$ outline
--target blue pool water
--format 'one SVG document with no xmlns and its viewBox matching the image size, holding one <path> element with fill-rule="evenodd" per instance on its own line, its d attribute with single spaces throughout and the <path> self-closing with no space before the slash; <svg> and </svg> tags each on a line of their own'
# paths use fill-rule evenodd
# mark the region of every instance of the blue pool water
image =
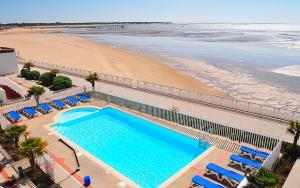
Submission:
<svg viewBox="0 0 300 188">
<path fill-rule="evenodd" d="M 105 108 L 91 112 L 87 115 L 68 121 L 53 125 L 52 128 L 79 146 L 133 181 L 143 187 L 157 187 L 174 174 L 210 147 L 208 144 L 205 148 L 200 148 L 198 141 L 180 134 L 158 126 L 152 123 L 128 114 L 113 108 Z M 62 114 L 62 118 L 68 114 L 78 115 L 77 111 L 80 112 L 85 109 L 76 109 Z"/>
<path fill-rule="evenodd" d="M 61 114 L 60 114 L 59 118 L 59 122 L 64 122 L 69 121 L 73 119 L 77 119 L 76 118 L 84 116 L 96 111 L 100 109 L 92 107 L 85 107 L 83 108 L 78 108 L 70 110 Z"/>
</svg>

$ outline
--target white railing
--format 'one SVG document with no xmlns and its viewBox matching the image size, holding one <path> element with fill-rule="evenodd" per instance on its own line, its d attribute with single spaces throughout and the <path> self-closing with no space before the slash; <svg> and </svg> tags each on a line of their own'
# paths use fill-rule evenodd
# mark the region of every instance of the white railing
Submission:
<svg viewBox="0 0 300 188">
<path fill-rule="evenodd" d="M 148 82 L 142 81 L 111 75 L 100 73 L 96 73 L 99 75 L 100 81 L 132 88 L 149 92 L 157 94 L 181 99 L 216 107 L 249 115 L 258 116 L 264 118 L 272 119 L 281 121 L 300 120 L 300 112 L 292 110 L 264 105 L 254 103 L 245 101 L 237 100 L 232 98 L 213 95 L 184 89 L 176 88 Z M 85 77 L 93 72 L 69 67 L 30 60 L 18 56 L 20 63 L 24 63 L 26 61 L 30 61 L 34 63 L 37 67 L 50 70 L 53 69 L 60 69 L 63 73 L 73 75 L 80 77 Z"/>
<path fill-rule="evenodd" d="M 6 77 L 0 77 L 0 85 L 6 85 L 18 93 L 23 97 L 26 95 L 26 91 L 23 87 L 19 86 L 19 85 L 8 78 Z"/>
<path fill-rule="evenodd" d="M 263 168 L 264 168 L 268 170 L 274 170 L 275 165 L 276 165 L 279 158 L 280 157 L 280 153 L 282 145 L 282 140 L 280 140 L 276 146 L 265 161 L 263 162 L 262 167 Z"/>
</svg>

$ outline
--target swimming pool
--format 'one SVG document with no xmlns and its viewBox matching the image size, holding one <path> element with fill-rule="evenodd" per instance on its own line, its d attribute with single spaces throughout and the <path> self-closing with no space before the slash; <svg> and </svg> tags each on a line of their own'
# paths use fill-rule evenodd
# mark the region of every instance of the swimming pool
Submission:
<svg viewBox="0 0 300 188">
<path fill-rule="evenodd" d="M 211 146 L 203 143 L 206 147 L 199 147 L 199 141 L 156 125 L 150 122 L 136 117 L 111 107 L 101 109 L 91 112 L 87 115 L 68 121 L 56 124 L 51 127 L 59 133 L 73 142 L 77 145 L 107 164 L 139 185 L 143 187 L 157 187 L 193 160 Z M 70 114 L 74 113 L 76 115 L 77 110 L 81 111 L 83 109 L 75 109 L 66 113 Z"/>
</svg>

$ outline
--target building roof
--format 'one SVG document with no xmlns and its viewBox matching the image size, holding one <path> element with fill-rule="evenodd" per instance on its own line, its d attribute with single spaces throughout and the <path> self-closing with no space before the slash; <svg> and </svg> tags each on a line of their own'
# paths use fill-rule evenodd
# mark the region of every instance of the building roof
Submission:
<svg viewBox="0 0 300 188">
<path fill-rule="evenodd" d="M 0 47 L 0 54 L 3 53 L 13 53 L 15 50 L 16 49 L 4 47 Z"/>
</svg>

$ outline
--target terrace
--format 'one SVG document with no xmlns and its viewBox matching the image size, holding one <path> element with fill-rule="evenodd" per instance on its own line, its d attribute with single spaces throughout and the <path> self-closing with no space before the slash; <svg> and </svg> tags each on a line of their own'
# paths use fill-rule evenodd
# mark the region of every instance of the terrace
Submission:
<svg viewBox="0 0 300 188">
<path fill-rule="evenodd" d="M 277 159 L 279 153 L 277 148 L 281 146 L 281 141 L 278 139 L 259 134 L 254 131 L 245 130 L 241 130 L 233 127 L 229 127 L 203 120 L 165 109 L 160 108 L 106 94 L 98 91 L 97 87 L 95 93 L 85 87 L 72 88 L 73 89 L 50 95 L 42 95 L 41 102 L 45 103 L 50 102 L 55 99 L 62 99 L 68 96 L 87 91 L 91 91 L 86 93 L 94 97 L 90 103 L 82 103 L 78 106 L 95 106 L 100 107 L 113 106 L 118 108 L 143 119 L 154 122 L 158 125 L 172 130 L 196 139 L 204 140 L 212 145 L 210 149 L 171 178 L 163 184 L 163 187 L 187 187 L 191 184 L 191 179 L 195 174 L 204 175 L 204 170 L 209 161 L 214 163 L 243 175 L 244 171 L 228 166 L 229 162 L 229 156 L 234 153 L 239 153 L 239 145 L 246 145 L 266 151 L 270 153 L 273 149 L 277 149 L 272 154 L 275 156 L 268 158 L 264 164 L 266 168 L 272 168 L 275 159 Z M 51 159 L 58 168 L 62 168 L 69 173 L 52 176 L 55 182 L 59 182 L 64 187 L 68 187 L 75 184 L 80 185 L 83 181 L 83 177 L 87 175 L 91 176 L 93 186 L 99 185 L 113 187 L 117 186 L 122 187 L 136 187 L 136 184 L 113 169 L 89 154 L 69 141 L 66 142 L 74 147 L 79 158 L 80 167 L 80 171 L 70 176 L 68 175 L 74 172 L 77 167 L 72 153 L 65 146 L 58 142 L 60 135 L 54 133 L 48 126 L 54 123 L 54 118 L 62 111 L 53 109 L 54 111 L 45 115 L 40 114 L 36 117 L 32 119 L 27 119 L 23 117 L 24 120 L 18 124 L 27 124 L 32 137 L 38 136 L 49 143 L 47 150 Z M 24 108 L 26 106 L 35 106 L 35 101 L 32 99 L 21 104 L 6 106 L 2 107 L 2 112 Z M 249 140 L 243 140 L 241 135 L 245 135 L 249 131 Z M 210 177 L 206 179 L 213 181 Z M 68 109 L 73 108 L 69 105 Z M 218 180 L 214 183 L 220 183 Z M 230 135 L 229 133 L 235 133 Z"/>
</svg>

